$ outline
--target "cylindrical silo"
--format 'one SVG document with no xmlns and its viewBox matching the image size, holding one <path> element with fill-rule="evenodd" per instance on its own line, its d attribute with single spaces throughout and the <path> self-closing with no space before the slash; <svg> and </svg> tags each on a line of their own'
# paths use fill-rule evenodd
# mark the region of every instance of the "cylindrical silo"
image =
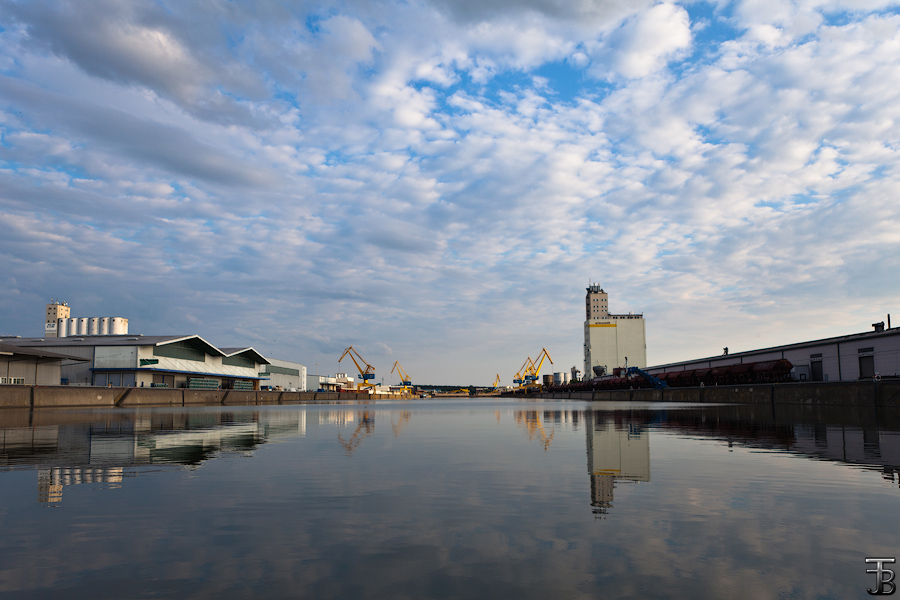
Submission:
<svg viewBox="0 0 900 600">
<path fill-rule="evenodd" d="M 99 317 L 94 317 L 89 319 L 89 331 L 91 336 L 99 335 Z"/>
<path fill-rule="evenodd" d="M 67 337 L 68 325 L 68 319 L 62 318 L 57 319 L 57 337 Z"/>
<path fill-rule="evenodd" d="M 100 335 L 109 335 L 109 321 L 110 321 L 109 317 L 101 317 L 100 320 Z"/>
<path fill-rule="evenodd" d="M 563 374 L 560 372 L 554 372 L 553 375 L 553 381 L 554 385 L 561 385 L 563 382 Z"/>
<path fill-rule="evenodd" d="M 124 318 L 120 317 L 110 317 L 110 335 L 127 335 L 128 331 L 128 320 Z"/>
<path fill-rule="evenodd" d="M 73 337 L 78 335 L 78 318 L 68 318 L 68 335 Z"/>
<path fill-rule="evenodd" d="M 89 318 L 78 318 L 78 335 L 83 336 L 88 334 L 88 326 Z"/>
</svg>

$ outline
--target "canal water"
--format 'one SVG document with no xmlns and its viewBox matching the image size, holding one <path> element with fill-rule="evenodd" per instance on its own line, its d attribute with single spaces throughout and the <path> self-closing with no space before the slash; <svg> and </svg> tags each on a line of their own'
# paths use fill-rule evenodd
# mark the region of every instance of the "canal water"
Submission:
<svg viewBox="0 0 900 600">
<path fill-rule="evenodd" d="M 867 598 L 878 582 L 865 558 L 895 558 L 900 552 L 900 409 L 860 409 L 524 401 L 486 398 L 268 407 L 0 412 L 0 598 L 23 598 L 412 598 L 753 598 Z"/>
</svg>

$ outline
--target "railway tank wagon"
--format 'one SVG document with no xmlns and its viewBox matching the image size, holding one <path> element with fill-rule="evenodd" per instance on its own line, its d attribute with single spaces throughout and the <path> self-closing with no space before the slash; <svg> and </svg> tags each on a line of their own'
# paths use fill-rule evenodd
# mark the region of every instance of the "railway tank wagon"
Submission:
<svg viewBox="0 0 900 600">
<path fill-rule="evenodd" d="M 762 383 L 779 383 L 792 381 L 791 371 L 793 367 L 792 363 L 784 358 L 780 360 L 738 364 L 711 368 L 703 368 L 655 374 L 655 378 L 670 388 L 726 385 L 740 385 Z M 551 392 L 570 392 L 652 388 L 653 383 L 640 375 L 623 376 L 623 370 L 615 369 L 613 375 L 592 380 L 552 386 L 546 389 Z"/>
</svg>

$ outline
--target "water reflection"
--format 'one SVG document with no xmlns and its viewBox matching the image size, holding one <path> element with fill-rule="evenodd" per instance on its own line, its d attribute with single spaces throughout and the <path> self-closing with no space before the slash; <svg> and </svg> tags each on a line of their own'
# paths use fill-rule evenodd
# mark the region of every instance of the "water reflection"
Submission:
<svg viewBox="0 0 900 600">
<path fill-rule="evenodd" d="M 436 402 L 355 405 L 0 413 L 0 557 L 0 595 L 7 597 L 169 597 L 492 598 L 601 597 L 712 598 L 855 597 L 870 584 L 862 558 L 895 554 L 900 494 L 871 470 L 893 478 L 900 461 L 897 415 L 867 411 L 773 410 L 769 407 L 686 407 L 490 401 Z"/>
<path fill-rule="evenodd" d="M 362 409 L 333 407 L 309 410 L 303 407 L 266 411 L 173 410 L 98 413 L 47 412 L 39 416 L 44 422 L 58 419 L 61 423 L 22 425 L 33 420 L 35 414 L 17 411 L 0 411 L 0 469 L 36 469 L 39 502 L 50 505 L 61 503 L 65 486 L 99 482 L 114 490 L 141 465 L 178 465 L 192 467 L 226 453 L 252 453 L 259 446 L 280 437 L 305 436 L 308 427 L 329 426 L 337 428 L 336 438 L 346 456 L 352 456 L 366 439 L 374 434 L 378 406 L 372 405 Z M 821 411 L 799 408 L 781 408 L 780 414 L 752 406 L 705 407 L 701 410 L 667 410 L 652 406 L 644 409 L 602 410 L 603 406 L 581 410 L 516 410 L 511 413 L 517 426 L 548 452 L 558 431 L 576 431 L 585 422 L 587 467 L 592 511 L 605 516 L 613 508 L 616 485 L 651 482 L 651 431 L 656 431 L 716 440 L 728 445 L 792 453 L 820 460 L 836 461 L 882 472 L 884 479 L 900 483 L 900 434 L 895 414 L 870 411 Z M 397 439 L 412 420 L 412 409 L 388 413 L 392 436 Z M 494 410 L 495 420 L 501 423 L 501 411 Z"/>
<path fill-rule="evenodd" d="M 700 412 L 683 411 L 671 412 L 654 426 L 666 431 L 719 440 L 727 444 L 772 451 L 782 451 L 820 460 L 841 462 L 862 468 L 883 471 L 885 478 L 893 481 L 900 470 L 900 414 L 895 410 L 853 408 L 841 410 L 833 408 L 820 410 L 800 407 L 779 407 L 762 410 L 753 406 L 736 407 L 728 406 Z M 647 415 L 648 420 L 659 417 Z"/>
<path fill-rule="evenodd" d="M 358 424 L 352 434 L 345 440 L 341 434 L 338 434 L 338 439 L 349 457 L 353 453 L 363 440 L 374 432 L 375 418 L 374 410 L 372 411 L 367 410 L 357 414 L 357 419 Z"/>
<path fill-rule="evenodd" d="M 67 422 L 50 425 L 0 427 L 0 469 L 36 469 L 38 473 L 38 501 L 54 506 L 62 501 L 64 487 L 86 483 L 119 484 L 132 473 L 126 469 L 143 465 L 175 465 L 194 466 L 223 453 L 240 453 L 251 452 L 266 441 L 283 436 L 305 435 L 306 411 L 274 412 L 176 412 L 161 411 L 86 415 L 71 412 L 39 415 L 44 419 L 56 417 Z M 17 411 L 0 413 L 0 425 L 22 420 L 23 414 Z M 346 418 L 346 411 L 318 415 L 325 420 Z"/>
<path fill-rule="evenodd" d="M 615 483 L 650 482 L 650 435 L 645 422 L 633 421 L 624 422 L 610 417 L 605 413 L 597 412 L 593 414 L 592 426 L 587 429 L 587 452 L 591 491 L 591 504 L 596 514 L 606 514 L 613 505 Z"/>
</svg>

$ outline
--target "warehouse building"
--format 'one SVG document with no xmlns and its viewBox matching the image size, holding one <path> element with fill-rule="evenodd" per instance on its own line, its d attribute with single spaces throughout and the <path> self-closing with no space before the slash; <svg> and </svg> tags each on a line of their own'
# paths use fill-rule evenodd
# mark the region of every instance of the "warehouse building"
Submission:
<svg viewBox="0 0 900 600">
<path fill-rule="evenodd" d="M 608 294 L 598 285 L 591 284 L 586 290 L 586 319 L 584 323 L 584 377 L 588 379 L 608 373 L 617 367 L 646 367 L 646 341 L 645 326 L 642 314 L 613 314 L 608 311 Z"/>
<path fill-rule="evenodd" d="M 261 388 L 268 389 L 290 391 L 307 391 L 307 368 L 301 364 L 275 359 L 269 359 L 269 364 L 265 365 L 263 371 L 258 374 L 262 379 Z"/>
<path fill-rule="evenodd" d="M 71 365 L 85 362 L 88 360 L 67 354 L 54 352 L 43 349 L 24 348 L 0 342 L 0 385 L 59 385 L 61 378 L 61 371 L 62 365 Z"/>
<path fill-rule="evenodd" d="M 78 357 L 81 361 L 62 362 L 59 379 L 54 384 L 105 386 L 190 388 L 197 389 L 259 389 L 262 376 L 271 362 L 251 347 L 219 349 L 197 335 L 179 336 L 108 335 L 102 336 L 35 338 L 7 338 L 4 343 L 22 349 L 32 349 Z"/>
<path fill-rule="evenodd" d="M 886 377 L 900 377 L 900 328 L 885 328 L 884 322 L 873 324 L 873 331 L 736 353 L 724 353 L 720 356 L 654 366 L 646 369 L 651 375 L 676 371 L 718 367 L 748 363 L 772 361 L 786 358 L 793 366 L 793 379 L 801 381 L 853 381 Z"/>
</svg>

